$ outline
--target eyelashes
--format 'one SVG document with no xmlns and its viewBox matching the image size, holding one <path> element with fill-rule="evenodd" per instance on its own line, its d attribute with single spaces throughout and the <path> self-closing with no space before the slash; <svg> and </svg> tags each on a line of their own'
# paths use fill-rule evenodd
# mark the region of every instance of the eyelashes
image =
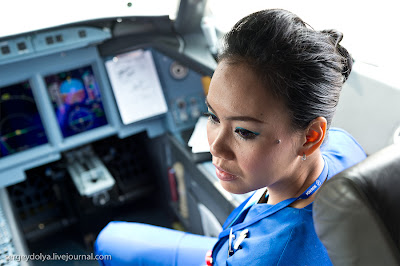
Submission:
<svg viewBox="0 0 400 266">
<path fill-rule="evenodd" d="M 240 127 L 236 127 L 235 129 L 235 133 L 236 133 L 242 138 L 246 140 L 253 139 L 261 133 L 254 132 Z"/>
<path fill-rule="evenodd" d="M 256 138 L 260 133 L 248 130 L 244 128 L 240 127 L 236 127 L 234 131 L 241 139 L 246 140 L 250 140 Z M 218 117 L 214 114 L 210 112 L 206 112 L 205 114 L 204 112 L 204 116 L 208 117 L 209 122 L 213 123 L 211 124 L 216 124 L 220 123 L 220 121 Z"/>
<path fill-rule="evenodd" d="M 210 112 L 206 112 L 205 114 L 204 112 L 204 116 L 208 117 L 209 121 L 215 124 L 220 122 L 217 116 Z"/>
</svg>

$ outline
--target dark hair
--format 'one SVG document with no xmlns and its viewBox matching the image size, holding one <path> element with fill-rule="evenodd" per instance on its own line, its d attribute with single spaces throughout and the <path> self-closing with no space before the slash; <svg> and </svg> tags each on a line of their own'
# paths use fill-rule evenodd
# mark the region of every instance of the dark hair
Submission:
<svg viewBox="0 0 400 266">
<path fill-rule="evenodd" d="M 338 102 L 341 89 L 343 84 L 347 79 L 351 71 L 353 61 L 346 49 L 338 44 L 344 36 L 336 30 L 316 31 L 312 29 L 296 15 L 288 11 L 280 9 L 272 9 L 257 12 L 249 15 L 238 21 L 232 29 L 225 35 L 224 44 L 217 60 L 225 60 L 229 63 L 246 63 L 258 74 L 275 96 L 284 100 L 289 110 L 294 129 L 305 129 L 314 118 L 321 116 L 327 119 L 329 128 Z"/>
</svg>

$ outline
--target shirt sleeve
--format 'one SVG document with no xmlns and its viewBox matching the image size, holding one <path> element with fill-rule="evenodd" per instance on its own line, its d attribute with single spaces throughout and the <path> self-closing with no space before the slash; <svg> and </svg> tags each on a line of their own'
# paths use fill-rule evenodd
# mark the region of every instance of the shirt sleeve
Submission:
<svg viewBox="0 0 400 266">
<path fill-rule="evenodd" d="M 366 154 L 361 146 L 349 133 L 342 129 L 336 128 L 331 128 L 329 131 L 327 140 L 323 144 L 321 147 L 321 152 L 329 167 L 328 179 L 329 178 L 346 169 L 360 162 L 366 158 Z"/>
</svg>

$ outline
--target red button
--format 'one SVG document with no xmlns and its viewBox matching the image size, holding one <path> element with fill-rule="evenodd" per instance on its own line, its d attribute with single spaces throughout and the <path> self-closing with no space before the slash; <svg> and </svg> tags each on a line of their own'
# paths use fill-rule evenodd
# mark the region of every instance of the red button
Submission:
<svg viewBox="0 0 400 266">
<path fill-rule="evenodd" d="M 205 258 L 206 264 L 207 266 L 211 266 L 213 265 L 212 252 L 210 249 L 206 254 Z"/>
</svg>

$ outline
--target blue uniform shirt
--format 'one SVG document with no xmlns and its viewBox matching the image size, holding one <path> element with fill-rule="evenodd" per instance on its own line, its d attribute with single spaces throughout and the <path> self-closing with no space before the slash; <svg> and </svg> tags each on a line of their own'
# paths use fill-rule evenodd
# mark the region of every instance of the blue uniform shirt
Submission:
<svg viewBox="0 0 400 266">
<path fill-rule="evenodd" d="M 230 221 L 235 219 L 239 212 L 241 217 L 234 224 L 250 222 L 255 219 L 257 221 L 247 227 L 232 233 L 236 236 L 232 242 L 232 247 L 240 237 L 241 232 L 246 229 L 248 230 L 248 236 L 241 243 L 239 249 L 235 250 L 233 254 L 228 257 L 228 236 L 222 236 L 214 247 L 213 252 L 214 265 L 332 265 L 325 248 L 317 237 L 313 224 L 312 213 L 312 204 L 300 209 L 290 207 L 286 207 L 264 218 L 257 220 L 257 216 L 273 205 L 265 204 L 255 204 L 245 211 L 241 210 L 246 204 L 242 204 L 229 216 L 225 225 L 230 224 Z M 365 153 L 359 144 L 344 130 L 332 128 L 330 129 L 328 138 L 321 148 L 322 153 L 329 178 L 341 171 L 361 161 L 366 157 Z"/>
</svg>

